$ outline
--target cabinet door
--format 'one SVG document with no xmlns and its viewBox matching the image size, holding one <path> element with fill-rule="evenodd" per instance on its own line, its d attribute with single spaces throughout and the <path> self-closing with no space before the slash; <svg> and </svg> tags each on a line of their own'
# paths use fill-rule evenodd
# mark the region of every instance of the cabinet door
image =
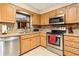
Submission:
<svg viewBox="0 0 79 59">
<path fill-rule="evenodd" d="M 36 39 L 35 38 L 31 38 L 31 49 L 35 48 L 36 46 Z"/>
<path fill-rule="evenodd" d="M 6 5 L 7 7 L 7 12 L 6 10 L 7 16 L 7 21 L 13 23 L 15 23 L 16 17 L 16 10 L 14 6 L 10 5 Z"/>
<path fill-rule="evenodd" d="M 76 5 L 71 5 L 67 7 L 66 10 L 66 23 L 75 23 L 77 18 L 77 9 Z"/>
<path fill-rule="evenodd" d="M 60 8 L 56 10 L 56 14 L 58 15 L 63 14 L 65 14 L 65 7 L 61 8 Z"/>
<path fill-rule="evenodd" d="M 75 5 L 77 5 L 77 17 L 76 22 L 78 22 L 79 24 L 79 3 Z"/>
<path fill-rule="evenodd" d="M 52 11 L 50 11 L 49 18 L 55 17 L 56 15 L 56 10 Z"/>
<path fill-rule="evenodd" d="M 42 37 L 41 35 L 41 46 L 42 46 L 46 47 L 47 43 L 46 41 L 46 37 Z"/>
<path fill-rule="evenodd" d="M 0 4 L 1 11 L 1 15 L 0 18 L 1 16 L 1 21 L 0 22 L 7 22 L 7 18 L 6 20 L 7 16 L 7 9 L 6 11 L 7 7 L 6 4 Z"/>
<path fill-rule="evenodd" d="M 40 15 L 38 14 L 33 14 L 32 17 L 32 25 L 40 25 Z"/>
<path fill-rule="evenodd" d="M 36 37 L 36 46 L 39 46 L 40 44 L 40 37 Z"/>
<path fill-rule="evenodd" d="M 77 55 L 67 51 L 64 51 L 64 55 L 67 56 L 77 56 Z"/>
<path fill-rule="evenodd" d="M 45 25 L 45 15 L 43 13 L 41 16 L 41 25 Z"/>
<path fill-rule="evenodd" d="M 49 13 L 45 13 L 45 25 L 49 25 L 49 14 L 51 13 L 47 12 Z"/>
<path fill-rule="evenodd" d="M 2 22 L 1 15 L 2 12 L 1 9 L 2 6 L 0 4 L 0 22 Z"/>
<path fill-rule="evenodd" d="M 22 54 L 30 50 L 31 49 L 30 44 L 30 39 L 21 39 L 21 54 Z"/>
<path fill-rule="evenodd" d="M 15 18 L 16 14 L 16 11 L 14 7 L 14 6 L 7 4 L 0 4 L 0 9 L 1 13 L 0 18 L 1 16 L 0 22 L 6 22 L 15 23 L 16 17 Z"/>
</svg>

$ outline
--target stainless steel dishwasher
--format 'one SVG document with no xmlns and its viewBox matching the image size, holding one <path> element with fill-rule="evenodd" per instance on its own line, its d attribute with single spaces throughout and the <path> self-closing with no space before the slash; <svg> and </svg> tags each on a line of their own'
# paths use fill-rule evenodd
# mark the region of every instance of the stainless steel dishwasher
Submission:
<svg viewBox="0 0 79 59">
<path fill-rule="evenodd" d="M 16 56 L 20 55 L 20 42 L 19 37 L 15 37 L 17 36 L 13 37 L 4 37 L 6 38 L 2 37 L 4 38 L 0 38 L 0 56 Z"/>
</svg>

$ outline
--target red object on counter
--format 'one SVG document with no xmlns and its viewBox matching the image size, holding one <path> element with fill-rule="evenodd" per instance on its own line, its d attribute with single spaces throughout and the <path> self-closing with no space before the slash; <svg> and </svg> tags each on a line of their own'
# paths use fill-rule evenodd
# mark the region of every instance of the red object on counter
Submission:
<svg viewBox="0 0 79 59">
<path fill-rule="evenodd" d="M 56 36 L 57 35 L 53 34 L 51 35 L 50 36 L 50 43 L 52 44 L 56 44 Z"/>
</svg>

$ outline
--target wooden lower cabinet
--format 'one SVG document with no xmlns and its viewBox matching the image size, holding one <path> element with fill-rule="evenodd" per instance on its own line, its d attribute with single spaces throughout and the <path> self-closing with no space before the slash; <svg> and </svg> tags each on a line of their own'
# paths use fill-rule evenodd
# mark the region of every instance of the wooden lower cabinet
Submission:
<svg viewBox="0 0 79 59">
<path fill-rule="evenodd" d="M 24 35 L 22 36 L 21 37 L 21 54 L 22 54 L 36 47 L 40 45 L 40 37 L 39 36 L 35 36 L 33 37 L 32 35 L 32 37 L 28 35 Z"/>
<path fill-rule="evenodd" d="M 41 41 L 40 38 L 41 37 L 36 37 L 36 42 L 37 40 L 36 45 L 37 46 L 39 46 Z"/>
<path fill-rule="evenodd" d="M 30 44 L 31 46 L 30 41 L 30 39 L 22 39 L 21 42 L 21 54 L 22 54 L 30 50 L 31 48 Z"/>
<path fill-rule="evenodd" d="M 71 56 L 78 56 L 70 52 L 66 51 L 64 51 L 64 55 Z"/>
<path fill-rule="evenodd" d="M 78 37 L 74 36 L 64 36 L 64 55 L 67 56 L 79 56 L 79 37 L 77 36 Z"/>
<path fill-rule="evenodd" d="M 46 41 L 46 37 L 41 36 L 41 46 L 46 47 L 47 45 Z"/>
<path fill-rule="evenodd" d="M 36 38 L 31 38 L 31 49 L 35 48 L 37 46 L 36 43 L 36 41 L 37 43 Z"/>
</svg>

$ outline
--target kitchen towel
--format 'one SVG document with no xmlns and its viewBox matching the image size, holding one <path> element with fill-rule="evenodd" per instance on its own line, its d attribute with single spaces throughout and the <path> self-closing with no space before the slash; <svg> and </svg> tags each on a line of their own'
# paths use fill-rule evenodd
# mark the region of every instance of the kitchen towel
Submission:
<svg viewBox="0 0 79 59">
<path fill-rule="evenodd" d="M 48 36 L 48 42 L 50 45 L 50 36 Z"/>
<path fill-rule="evenodd" d="M 56 38 L 56 45 L 60 46 L 60 38 Z"/>
<path fill-rule="evenodd" d="M 56 36 L 57 35 L 53 34 L 51 35 L 50 36 L 50 43 L 52 44 L 56 44 Z"/>
</svg>

